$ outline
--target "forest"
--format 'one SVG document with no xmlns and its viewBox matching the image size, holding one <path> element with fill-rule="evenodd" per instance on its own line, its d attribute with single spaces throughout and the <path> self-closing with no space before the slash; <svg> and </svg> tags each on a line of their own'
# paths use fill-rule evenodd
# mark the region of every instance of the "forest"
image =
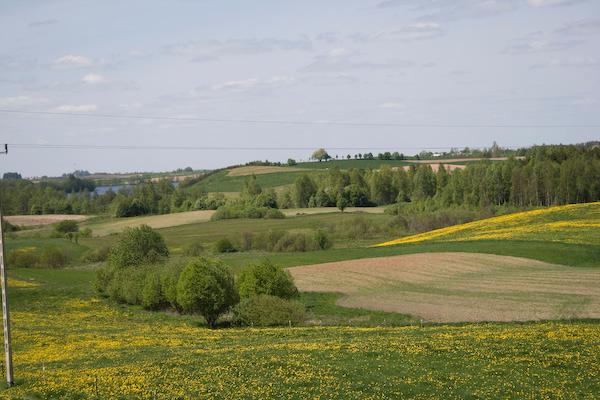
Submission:
<svg viewBox="0 0 600 400">
<path fill-rule="evenodd" d="M 484 161 L 468 163 L 465 168 L 448 171 L 442 166 L 435 172 L 426 164 L 414 164 L 406 169 L 383 166 L 379 169 L 341 169 L 337 166 L 318 172 L 299 174 L 292 185 L 263 189 L 253 175 L 247 177 L 239 197 L 226 199 L 221 193 L 207 193 L 200 178 L 184 182 L 176 188 L 167 180 L 145 183 L 116 192 L 108 191 L 101 195 L 95 194 L 93 181 L 71 175 L 59 182 L 40 181 L 36 183 L 13 176 L 0 180 L 0 197 L 5 215 L 26 214 L 110 214 L 116 217 L 171 213 L 182 211 L 223 208 L 221 214 L 250 217 L 265 217 L 265 208 L 344 207 L 364 207 L 411 203 L 438 207 L 457 206 L 469 208 L 482 208 L 498 205 L 518 207 L 532 207 L 587 202 L 600 200 L 600 146 L 595 142 L 577 145 L 547 145 L 530 147 L 522 158 L 511 157 L 504 161 Z M 250 210 L 247 212 L 231 212 L 231 210 Z M 260 208 L 263 212 L 251 212 Z"/>
</svg>

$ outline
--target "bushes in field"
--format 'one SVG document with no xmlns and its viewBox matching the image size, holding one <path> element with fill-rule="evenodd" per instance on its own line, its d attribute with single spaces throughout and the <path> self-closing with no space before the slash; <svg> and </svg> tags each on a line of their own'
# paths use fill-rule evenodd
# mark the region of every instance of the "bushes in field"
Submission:
<svg viewBox="0 0 600 400">
<path fill-rule="evenodd" d="M 183 250 L 183 254 L 184 256 L 193 257 L 197 257 L 203 254 L 204 252 L 204 247 L 202 243 L 200 242 L 191 242 L 185 246 Z"/>
<path fill-rule="evenodd" d="M 215 213 L 212 215 L 211 220 L 214 221 L 225 219 L 249 218 L 258 219 L 264 218 L 269 219 L 278 219 L 285 218 L 285 215 L 277 209 L 263 206 L 249 205 L 223 205 L 217 209 Z"/>
<path fill-rule="evenodd" d="M 223 238 L 218 240 L 215 244 L 215 252 L 218 253 L 227 253 L 236 252 L 237 250 L 233 244 L 230 240 L 226 238 Z"/>
<path fill-rule="evenodd" d="M 108 261 L 111 266 L 120 268 L 148 263 L 154 263 L 169 256 L 169 251 L 161 235 L 150 227 L 146 225 L 134 228 L 127 228 L 119 237 L 118 241 L 111 249 L 108 256 Z"/>
<path fill-rule="evenodd" d="M 239 276 L 237 284 L 239 289 L 240 297 L 245 298 L 260 295 L 271 295 L 285 299 L 289 299 L 297 296 L 298 292 L 290 273 L 276 266 L 268 260 L 261 263 L 248 266 Z"/>
<path fill-rule="evenodd" d="M 299 252 L 320 250 L 324 250 L 331 247 L 332 243 L 328 233 L 321 229 L 315 231 L 303 232 L 279 231 L 269 230 L 269 231 L 257 233 L 247 232 L 242 232 L 239 237 L 239 248 L 244 251 L 255 250 L 259 250 L 271 252 L 285 252 L 292 251 Z"/>
<path fill-rule="evenodd" d="M 84 254 L 82 258 L 84 262 L 88 262 L 92 263 L 97 262 L 103 262 L 107 260 L 110 252 L 110 247 L 102 246 L 102 247 L 91 249 Z"/>
<path fill-rule="evenodd" d="M 203 316 L 210 327 L 214 327 L 218 317 L 229 309 L 239 301 L 239 296 L 234 283 L 233 273 L 219 260 L 212 260 L 204 258 L 200 258 L 189 263 L 181 273 L 177 285 L 177 302 L 181 307 L 183 311 L 191 313 L 197 313 Z"/>
<path fill-rule="evenodd" d="M 77 222 L 72 220 L 64 220 L 55 224 L 54 227 L 55 231 L 61 234 L 74 233 L 79 231 L 79 227 Z"/>
<path fill-rule="evenodd" d="M 297 324 L 304 319 L 304 308 L 299 302 L 292 300 L 298 293 L 291 277 L 288 273 L 268 262 L 251 266 L 240 277 L 237 284 L 230 269 L 219 259 L 199 257 L 184 265 L 173 263 L 119 267 L 108 265 L 97 271 L 95 286 L 98 293 L 116 302 L 143 306 L 150 310 L 172 309 L 180 312 L 202 315 L 210 327 L 214 327 L 218 318 L 231 310 L 234 310 L 232 321 L 237 324 L 263 326 Z M 239 305 L 240 293 L 243 300 Z"/>
<path fill-rule="evenodd" d="M 13 268 L 33 268 L 38 267 L 42 268 L 46 267 L 55 268 L 65 267 L 70 261 L 71 255 L 65 250 L 55 246 L 47 246 L 37 251 L 27 248 L 18 249 L 8 252 L 6 259 L 7 266 Z"/>
</svg>

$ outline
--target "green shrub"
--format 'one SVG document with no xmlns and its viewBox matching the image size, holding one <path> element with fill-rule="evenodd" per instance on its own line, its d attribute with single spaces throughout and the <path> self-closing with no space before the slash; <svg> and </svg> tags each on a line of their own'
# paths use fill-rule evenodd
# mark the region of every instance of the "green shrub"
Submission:
<svg viewBox="0 0 600 400">
<path fill-rule="evenodd" d="M 275 296 L 265 295 L 257 295 L 242 300 L 238 305 L 233 308 L 234 322 L 241 325 L 252 326 L 284 326 L 289 324 L 296 325 L 301 323 L 305 318 L 305 312 L 304 305 L 298 301 L 294 300 L 287 300 Z"/>
<path fill-rule="evenodd" d="M 110 252 L 110 247 L 102 246 L 102 247 L 91 249 L 86 252 L 83 257 L 83 261 L 92 263 L 99 262 L 103 262 L 107 260 Z"/>
<path fill-rule="evenodd" d="M 183 254 L 186 256 L 193 257 L 197 257 L 202 255 L 204 251 L 204 247 L 202 243 L 200 242 L 193 242 L 186 245 L 183 250 Z"/>
<path fill-rule="evenodd" d="M 53 268 L 58 268 L 63 267 L 68 264 L 69 259 L 68 254 L 64 251 L 54 246 L 44 248 L 40 256 L 39 263 L 41 266 Z"/>
<path fill-rule="evenodd" d="M 34 267 L 38 266 L 40 262 L 39 257 L 36 253 L 29 251 L 26 249 L 15 249 L 17 250 L 10 251 L 7 255 L 6 261 L 7 267 L 12 268 L 27 268 Z"/>
<path fill-rule="evenodd" d="M 135 228 L 127 228 L 121 234 L 115 245 L 110 251 L 108 258 L 109 264 L 116 267 L 124 267 L 156 262 L 169 256 L 169 251 L 161 235 L 150 227 L 146 225 L 143 225 Z"/>
<path fill-rule="evenodd" d="M 214 327 L 218 317 L 227 311 L 239 301 L 239 296 L 234 283 L 233 275 L 228 267 L 221 261 L 217 259 L 200 258 L 189 263 L 182 272 L 179 278 L 177 286 L 177 302 L 181 307 L 183 311 L 191 313 L 198 313 L 203 316 L 210 327 Z"/>
<path fill-rule="evenodd" d="M 226 238 L 223 238 L 218 240 L 215 244 L 215 252 L 218 253 L 227 253 L 236 252 L 237 250 L 233 244 L 230 240 Z"/>
<path fill-rule="evenodd" d="M 80 231 L 79 236 L 82 238 L 88 238 L 92 237 L 92 230 L 88 227 L 87 227 Z"/>
<path fill-rule="evenodd" d="M 298 291 L 289 272 L 278 267 L 269 261 L 266 260 L 258 264 L 251 265 L 240 274 L 237 284 L 241 298 L 246 298 L 262 294 L 275 296 L 286 299 L 298 296 Z"/>
<path fill-rule="evenodd" d="M 167 303 L 163 290 L 160 273 L 154 271 L 149 273 L 145 276 L 145 280 L 144 285 L 142 291 L 142 299 L 141 303 L 144 308 L 152 310 L 156 310 L 164 307 Z"/>
<path fill-rule="evenodd" d="M 59 222 L 54 225 L 55 231 L 63 234 L 70 233 L 78 232 L 79 228 L 77 222 L 72 220 L 64 220 Z"/>
<path fill-rule="evenodd" d="M 113 267 L 114 271 L 105 293 L 115 302 L 131 304 L 133 305 L 142 304 L 143 295 L 142 295 L 145 283 L 146 276 L 149 272 L 147 268 L 136 266 L 137 267 L 117 268 Z"/>
<path fill-rule="evenodd" d="M 111 283 L 114 273 L 114 268 L 104 267 L 105 268 L 100 268 L 96 270 L 94 284 L 94 289 L 100 294 L 104 296 L 109 296 L 107 291 L 108 287 Z"/>
<path fill-rule="evenodd" d="M 265 214 L 264 218 L 271 219 L 281 219 L 285 218 L 285 214 L 278 209 L 272 208 L 268 208 Z"/>
<path fill-rule="evenodd" d="M 328 249 L 332 247 L 332 244 L 331 240 L 325 231 L 321 229 L 319 229 L 315 232 L 314 236 L 314 239 L 318 245 L 319 249 L 324 250 Z"/>
</svg>

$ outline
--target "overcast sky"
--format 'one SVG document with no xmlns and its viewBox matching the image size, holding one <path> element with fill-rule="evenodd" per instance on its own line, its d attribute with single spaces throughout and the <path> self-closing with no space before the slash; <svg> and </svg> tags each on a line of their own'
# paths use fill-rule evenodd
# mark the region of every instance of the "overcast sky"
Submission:
<svg viewBox="0 0 600 400">
<path fill-rule="evenodd" d="M 323 123 L 303 125 L 121 119 L 0 113 L 0 142 L 19 144 L 57 144 L 290 147 L 352 147 L 376 150 L 381 147 L 413 153 L 410 148 L 488 146 L 495 140 L 506 146 L 598 140 L 599 128 L 454 128 L 442 125 L 498 124 L 566 125 L 600 124 L 600 0 L 434 0 L 310 1 L 1 1 L 0 9 L 0 109 L 69 113 L 322 122 L 327 121 L 441 125 L 437 127 L 346 126 Z M 237 151 L 71 150 L 14 148 L 0 159 L 0 171 L 18 171 L 27 176 L 54 175 L 73 170 L 108 171 L 172 170 L 179 167 L 212 168 L 256 159 L 285 160 L 289 157 L 308 158 L 310 151 Z"/>
</svg>

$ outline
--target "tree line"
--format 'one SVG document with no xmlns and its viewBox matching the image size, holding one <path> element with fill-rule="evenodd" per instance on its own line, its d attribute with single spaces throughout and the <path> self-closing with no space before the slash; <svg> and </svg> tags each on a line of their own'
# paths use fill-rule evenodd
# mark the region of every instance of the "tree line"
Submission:
<svg viewBox="0 0 600 400">
<path fill-rule="evenodd" d="M 448 171 L 441 165 L 436 172 L 427 164 L 411 165 L 408 169 L 383 166 L 379 169 L 356 169 L 342 170 L 335 166 L 323 172 L 314 172 L 300 175 L 292 186 L 276 192 L 271 189 L 263 190 L 254 176 L 248 177 L 238 199 L 227 199 L 221 193 L 207 193 L 202 187 L 202 180 L 191 180 L 176 187 L 168 180 L 144 183 L 115 192 L 109 191 L 100 195 L 94 192 L 94 182 L 71 175 L 62 181 L 42 181 L 36 183 L 21 179 L 0 179 L 0 198 L 4 214 L 111 214 L 117 217 L 125 217 L 193 210 L 220 209 L 219 216 L 223 218 L 250 217 L 282 217 L 271 209 L 301 207 L 362 207 L 425 202 L 441 207 L 450 206 L 483 207 L 495 205 L 506 205 L 518 207 L 547 206 L 600 200 L 600 143 L 593 142 L 579 145 L 548 145 L 529 148 L 522 157 L 512 157 L 505 161 L 485 161 L 468 163 L 465 168 Z"/>
</svg>

